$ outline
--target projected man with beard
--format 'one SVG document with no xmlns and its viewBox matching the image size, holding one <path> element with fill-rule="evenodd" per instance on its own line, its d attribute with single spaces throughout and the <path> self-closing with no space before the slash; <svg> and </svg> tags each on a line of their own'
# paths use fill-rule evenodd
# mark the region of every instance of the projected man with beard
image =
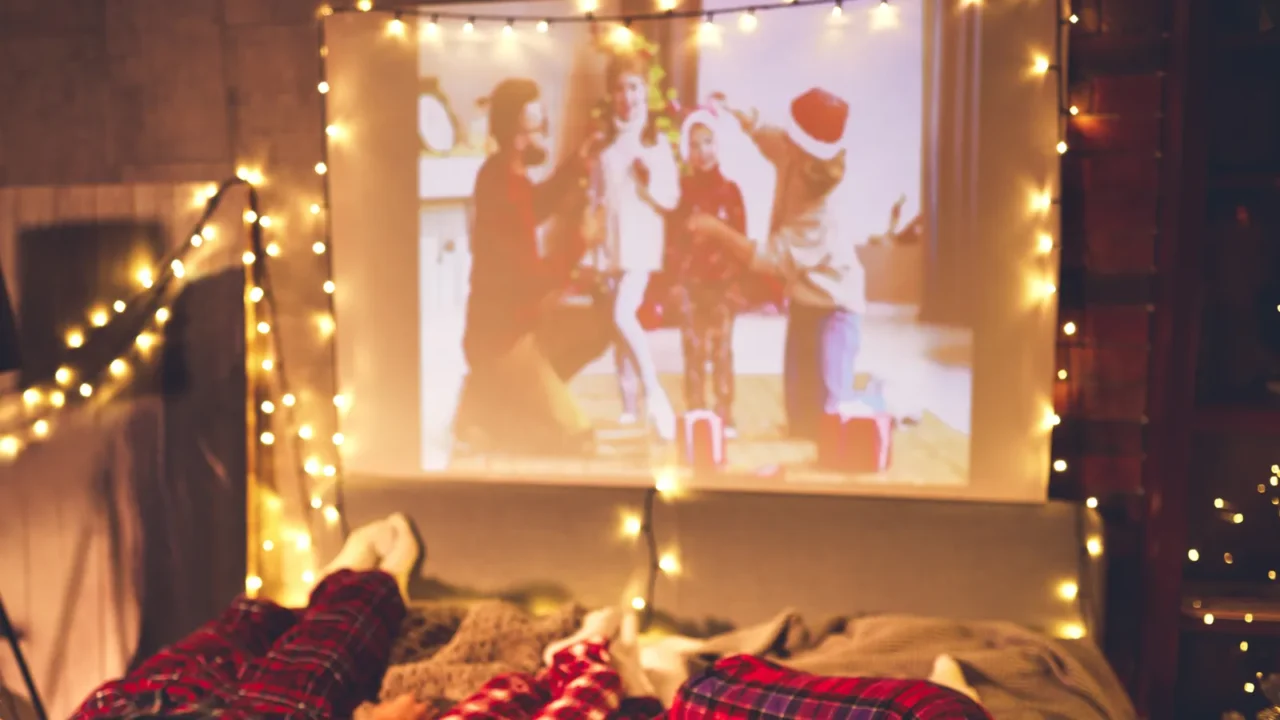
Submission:
<svg viewBox="0 0 1280 720">
<path fill-rule="evenodd" d="M 455 418 L 455 437 L 477 449 L 562 454 L 592 451 L 592 435 L 589 421 L 534 339 L 535 328 L 543 311 L 552 305 L 569 282 L 570 274 L 586 250 L 582 237 L 576 237 L 543 257 L 538 250 L 538 228 L 572 199 L 595 153 L 591 143 L 544 182 L 535 185 L 528 176 L 529 169 L 545 163 L 548 157 L 548 124 L 538 85 L 527 78 L 501 81 L 489 98 L 489 129 L 498 149 L 479 169 L 474 192 L 473 256 L 463 349 L 470 369 Z"/>
</svg>

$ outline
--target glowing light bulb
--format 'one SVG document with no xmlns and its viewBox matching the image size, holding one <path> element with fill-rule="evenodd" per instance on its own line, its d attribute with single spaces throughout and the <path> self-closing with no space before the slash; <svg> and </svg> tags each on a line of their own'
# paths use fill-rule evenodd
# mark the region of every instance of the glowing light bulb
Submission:
<svg viewBox="0 0 1280 720">
<path fill-rule="evenodd" d="M 321 315 L 317 321 L 319 330 L 322 335 L 327 337 L 333 333 L 335 329 L 335 324 L 333 318 L 327 315 Z"/>
<path fill-rule="evenodd" d="M 1079 108 L 1075 105 L 1071 105 L 1068 110 L 1069 114 L 1073 116 L 1077 116 L 1080 112 Z"/>
<path fill-rule="evenodd" d="M 275 409 L 275 405 L 269 400 L 265 400 L 261 403 L 260 408 L 264 414 L 269 414 L 273 413 Z"/>
<path fill-rule="evenodd" d="M 372 10 L 373 6 L 372 0 L 357 0 L 356 7 L 359 11 L 364 12 L 368 12 Z"/>
<path fill-rule="evenodd" d="M 834 18 L 840 18 L 843 14 L 842 2 L 837 1 L 833 6 L 831 10 L 831 16 Z"/>
<path fill-rule="evenodd" d="M 1086 499 L 1086 506 L 1090 509 L 1096 509 L 1098 506 L 1098 499 L 1095 497 L 1090 497 Z"/>
<path fill-rule="evenodd" d="M 337 522 L 340 516 L 339 512 L 336 507 L 331 505 L 325 507 L 322 512 L 324 518 L 328 523 L 332 524 Z"/>
<path fill-rule="evenodd" d="M 248 291 L 248 297 L 251 302 L 256 303 L 262 299 L 264 295 L 263 288 L 254 286 Z"/>
<path fill-rule="evenodd" d="M 1084 627 L 1078 623 L 1070 623 L 1063 625 L 1060 629 L 1060 636 L 1067 639 L 1080 639 L 1084 637 L 1086 633 Z"/>
<path fill-rule="evenodd" d="M 298 436 L 304 440 L 310 440 L 314 434 L 313 428 L 309 425 L 301 425 L 298 430 Z"/>
<path fill-rule="evenodd" d="M 1037 250 L 1042 254 L 1047 254 L 1053 251 L 1054 245 L 1054 239 L 1052 235 L 1048 233 L 1042 233 L 1038 236 L 1037 243 Z"/>
<path fill-rule="evenodd" d="M 1188 560 L 1192 562 L 1196 562 L 1200 559 L 1200 555 L 1197 549 L 1193 548 L 1188 550 L 1187 554 Z"/>
<path fill-rule="evenodd" d="M 635 537 L 639 535 L 643 528 L 642 520 L 639 516 L 632 514 L 628 514 L 623 518 L 622 527 L 622 533 L 628 537 Z"/>
<path fill-rule="evenodd" d="M 1056 146 L 1057 153 L 1061 155 L 1066 153 L 1068 150 L 1068 144 L 1064 141 L 1059 141 Z"/>
<path fill-rule="evenodd" d="M 171 262 L 171 269 L 175 278 L 182 279 L 185 275 L 185 267 L 181 260 L 176 259 Z"/>
<path fill-rule="evenodd" d="M 65 395 L 62 391 L 54 390 L 48 396 L 50 404 L 56 408 L 61 408 L 65 403 Z"/>
<path fill-rule="evenodd" d="M 1079 16 L 1073 13 L 1069 16 L 1068 21 L 1072 24 L 1077 24 L 1079 21 Z"/>
<path fill-rule="evenodd" d="M 65 337 L 66 345 L 71 348 L 79 348 L 83 346 L 85 338 L 82 332 L 78 330 L 70 330 Z"/>
<path fill-rule="evenodd" d="M 242 261 L 244 265 L 249 265 L 253 264 L 256 260 L 256 255 L 251 251 L 245 251 L 242 255 Z"/>
<path fill-rule="evenodd" d="M 205 226 L 200 233 L 205 241 L 211 241 L 216 238 L 217 232 L 215 228 L 211 226 Z M 258 177 L 260 183 L 260 174 Z"/>
<path fill-rule="evenodd" d="M 275 437 L 273 433 L 268 431 L 266 431 L 260 434 L 260 439 L 263 445 L 272 445 L 275 441 Z"/>
<path fill-rule="evenodd" d="M 123 359 L 117 358 L 110 363 L 109 368 L 111 375 L 117 378 L 123 377 L 128 371 L 128 364 Z"/>
<path fill-rule="evenodd" d="M 274 363 L 272 359 L 268 358 L 262 360 L 260 365 L 263 371 L 271 371 L 274 367 Z"/>
<path fill-rule="evenodd" d="M 73 377 L 73 373 L 70 368 L 64 366 L 58 368 L 55 373 L 55 381 L 60 385 L 65 386 L 70 383 Z"/>
<path fill-rule="evenodd" d="M 126 310 L 127 306 L 125 302 L 121 300 L 116 300 L 112 306 L 113 310 L 117 313 L 122 313 Z"/>
<path fill-rule="evenodd" d="M 332 437 L 332 441 L 335 446 L 341 446 L 345 440 L 344 434 L 340 433 L 334 433 Z"/>
<path fill-rule="evenodd" d="M 331 280 L 326 280 L 323 285 L 323 289 L 326 294 L 333 294 L 335 287 L 335 283 Z"/>
<path fill-rule="evenodd" d="M 626 24 L 614 26 L 610 37 L 613 45 L 625 47 L 630 45 L 633 39 L 633 34 L 630 28 Z"/>
<path fill-rule="evenodd" d="M 258 333 L 263 334 L 268 334 L 271 328 L 268 322 L 262 321 L 257 324 L 256 328 Z"/>
<path fill-rule="evenodd" d="M 328 169 L 327 164 L 323 162 L 318 162 L 315 166 L 315 170 L 316 174 L 323 175 L 327 173 Z"/>
<path fill-rule="evenodd" d="M 9 458 L 15 457 L 21 449 L 21 444 L 17 437 L 10 435 L 0 436 L 0 455 Z"/>
<path fill-rule="evenodd" d="M 1067 369 L 1059 369 L 1057 372 L 1057 378 L 1060 380 L 1066 380 L 1069 375 Z"/>
<path fill-rule="evenodd" d="M 140 333 L 135 340 L 136 347 L 145 352 L 154 346 L 155 342 L 155 336 L 149 333 Z"/>
<path fill-rule="evenodd" d="M 278 257 L 281 253 L 281 248 L 276 242 L 271 242 L 266 245 L 265 250 L 266 254 L 271 257 Z"/>
<path fill-rule="evenodd" d="M 339 394 L 334 396 L 332 400 L 335 407 L 340 410 L 344 410 L 348 408 L 349 400 L 345 395 Z"/>
<path fill-rule="evenodd" d="M 263 584 L 262 578 L 255 575 L 246 576 L 245 583 L 245 588 L 250 594 L 258 591 L 262 588 Z"/>
<path fill-rule="evenodd" d="M 310 501 L 310 506 L 314 509 L 319 509 L 323 507 L 323 500 L 318 496 L 313 496 Z"/>
<path fill-rule="evenodd" d="M 287 393 L 282 396 L 281 400 L 283 404 L 287 407 L 293 407 L 296 403 L 296 396 L 291 393 Z"/>
<path fill-rule="evenodd" d="M 251 224 L 255 223 L 258 219 L 258 215 L 255 211 L 251 209 L 246 209 L 243 214 L 243 218 L 245 222 Z"/>
<path fill-rule="evenodd" d="M 49 432 L 50 426 L 47 420 L 41 419 L 32 424 L 32 432 L 36 437 L 43 438 L 47 436 Z"/>
<path fill-rule="evenodd" d="M 1063 472 L 1067 470 L 1068 465 L 1066 461 L 1062 459 L 1058 459 L 1053 462 L 1053 467 L 1054 471 L 1059 472 Z"/>
<path fill-rule="evenodd" d="M 661 12 L 669 12 L 674 10 L 678 4 L 677 0 L 658 0 L 657 7 Z"/>
<path fill-rule="evenodd" d="M 473 33 L 475 29 L 474 20 L 470 19 L 464 23 L 463 28 L 463 32 L 467 34 Z"/>
<path fill-rule="evenodd" d="M 336 476 L 336 466 L 329 464 L 331 465 L 325 465 L 321 473 L 326 477 L 331 478 Z"/>
<path fill-rule="evenodd" d="M 758 20 L 754 10 L 749 9 L 739 16 L 739 29 L 745 32 L 750 32 L 755 30 L 758 26 Z"/>
<path fill-rule="evenodd" d="M 317 89 L 320 94 L 327 94 L 330 89 L 330 83 L 322 81 L 317 85 Z"/>
<path fill-rule="evenodd" d="M 100 309 L 96 309 L 91 313 L 90 320 L 91 325 L 99 328 L 105 326 L 108 322 L 110 317 L 106 310 Z"/>
<path fill-rule="evenodd" d="M 301 576 L 302 582 L 309 584 L 314 582 L 315 578 L 315 573 L 311 570 L 305 570 Z"/>
<path fill-rule="evenodd" d="M 1075 335 L 1078 329 L 1077 325 L 1071 321 L 1067 321 L 1062 327 L 1063 333 L 1068 336 L 1072 336 Z"/>
<path fill-rule="evenodd" d="M 549 29 L 550 23 L 546 20 L 539 20 L 536 26 L 536 31 L 540 33 L 546 33 Z"/>
<path fill-rule="evenodd" d="M 42 398 L 40 391 L 33 388 L 31 388 L 24 391 L 22 395 L 23 402 L 28 406 L 32 406 L 39 403 Z"/>
<path fill-rule="evenodd" d="M 1103 547 L 1101 539 L 1094 537 L 1089 537 L 1086 542 L 1086 550 L 1091 557 L 1097 557 L 1101 555 L 1103 551 Z"/>
<path fill-rule="evenodd" d="M 264 215 L 259 218 L 258 224 L 263 228 L 270 228 L 273 224 L 273 220 L 269 215 Z"/>
<path fill-rule="evenodd" d="M 404 21 L 397 17 L 389 21 L 387 25 L 387 34 L 394 37 L 404 38 L 406 34 L 406 27 Z"/>
<path fill-rule="evenodd" d="M 321 210 L 321 205 L 313 203 L 309 207 L 309 211 L 312 215 L 316 215 L 320 214 Z"/>
<path fill-rule="evenodd" d="M 502 32 L 504 36 L 511 36 L 514 32 L 514 28 L 511 20 L 509 20 L 503 25 Z"/>
<path fill-rule="evenodd" d="M 1044 74 L 1048 72 L 1051 66 L 1049 59 L 1042 55 L 1034 58 L 1032 68 L 1035 73 L 1040 74 Z"/>
<path fill-rule="evenodd" d="M 323 468 L 322 464 L 318 458 L 310 457 L 304 463 L 304 469 L 306 473 L 313 476 L 321 473 Z M 313 507 L 319 508 L 319 504 Z"/>
<path fill-rule="evenodd" d="M 644 610 L 646 603 L 645 598 L 638 596 L 632 598 L 631 603 L 632 608 L 638 611 Z"/>
<path fill-rule="evenodd" d="M 1215 509 L 1221 509 L 1225 508 L 1225 500 L 1221 498 L 1215 498 L 1213 502 Z"/>
<path fill-rule="evenodd" d="M 1205 625 L 1212 625 L 1215 619 L 1213 613 L 1205 613 L 1202 619 Z"/>
<path fill-rule="evenodd" d="M 78 389 L 79 394 L 83 397 L 86 398 L 90 397 L 93 393 L 93 387 L 88 383 L 81 383 Z"/>
<path fill-rule="evenodd" d="M 269 552 L 273 551 L 275 546 L 273 540 L 265 540 L 262 544 L 262 548 L 264 552 Z"/>
<path fill-rule="evenodd" d="M 157 323 L 162 324 L 166 323 L 170 319 L 171 315 L 170 311 L 166 308 L 162 307 L 157 309 L 154 316 Z"/>
<path fill-rule="evenodd" d="M 680 565 L 677 557 L 671 553 L 663 555 L 659 560 L 658 565 L 659 569 L 664 573 L 668 575 L 678 574 L 680 570 Z"/>
<path fill-rule="evenodd" d="M 317 241 L 313 243 L 312 248 L 314 254 L 319 255 L 323 254 L 326 250 L 325 244 L 321 241 Z"/>
<path fill-rule="evenodd" d="M 1232 522 L 1235 524 L 1242 524 L 1244 521 L 1244 517 L 1242 513 L 1235 513 L 1232 518 Z"/>
<path fill-rule="evenodd" d="M 1079 589 L 1078 584 L 1073 581 L 1063 581 L 1058 587 L 1058 595 L 1063 599 L 1069 601 L 1076 599 Z"/>
</svg>

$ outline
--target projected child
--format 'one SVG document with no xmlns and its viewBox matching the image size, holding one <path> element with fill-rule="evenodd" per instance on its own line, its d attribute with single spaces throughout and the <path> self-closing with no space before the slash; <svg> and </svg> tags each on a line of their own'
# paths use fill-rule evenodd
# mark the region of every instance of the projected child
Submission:
<svg viewBox="0 0 1280 720">
<path fill-rule="evenodd" d="M 591 451 L 591 425 L 562 379 L 556 374 L 533 338 L 541 310 L 558 297 L 584 250 L 581 242 L 569 243 L 543 258 L 538 253 L 537 228 L 565 203 L 584 176 L 584 161 L 592 156 L 593 144 L 561 167 L 546 182 L 536 185 L 529 180 L 528 169 L 546 163 L 548 127 L 538 85 L 527 78 L 503 80 L 489 97 L 489 131 L 498 148 L 479 169 L 474 192 L 473 257 L 463 345 L 469 369 L 455 421 L 455 433 L 465 440 L 497 444 L 500 449 L 558 453 Z"/>
<path fill-rule="evenodd" d="M 831 196 L 845 175 L 845 151 L 841 146 L 850 111 L 847 102 L 826 90 L 816 87 L 799 95 L 790 103 L 790 118 L 785 129 L 760 123 L 756 111 L 729 110 L 765 157 L 775 166 L 777 179 L 769 235 L 760 245 L 724 221 L 705 212 L 695 212 L 686 225 L 696 238 L 728 248 L 755 268 L 782 276 L 790 299 L 784 360 L 784 393 L 788 427 L 793 436 L 815 440 L 823 412 L 833 412 L 858 398 L 854 390 L 854 365 L 860 348 L 860 317 L 865 311 L 865 276 L 850 241 L 839 233 L 831 207 Z"/>
<path fill-rule="evenodd" d="M 684 363 L 686 404 L 689 409 L 706 409 L 706 370 L 710 364 L 715 411 L 723 421 L 727 436 L 736 436 L 732 413 L 735 386 L 733 348 L 734 317 L 743 302 L 739 285 L 747 268 L 745 262 L 727 249 L 715 244 L 699 243 L 682 226 L 694 213 L 705 213 L 722 221 L 735 232 L 745 233 L 745 207 L 740 187 L 721 173 L 717 140 L 721 119 L 713 110 L 697 109 L 683 123 L 680 139 L 681 156 L 691 170 L 681 181 L 681 201 L 673 219 L 673 233 L 668 239 L 668 268 L 679 287 L 682 300 L 681 329 Z"/>
<path fill-rule="evenodd" d="M 637 314 L 644 299 L 651 274 L 661 270 L 664 252 L 665 214 L 675 209 L 678 200 L 679 172 L 669 140 L 655 129 L 649 114 L 648 58 L 640 51 L 615 50 L 605 72 L 610 97 L 609 110 L 603 119 L 607 143 L 601 155 L 594 191 L 602 217 L 601 242 L 587 261 L 608 279 L 613 289 L 613 317 L 617 333 L 615 353 L 623 402 L 623 423 L 638 419 L 639 401 L 633 381 L 637 376 L 643 389 L 647 416 L 659 436 L 670 441 L 675 435 L 675 416 L 668 397 L 661 386 L 647 337 Z"/>
</svg>

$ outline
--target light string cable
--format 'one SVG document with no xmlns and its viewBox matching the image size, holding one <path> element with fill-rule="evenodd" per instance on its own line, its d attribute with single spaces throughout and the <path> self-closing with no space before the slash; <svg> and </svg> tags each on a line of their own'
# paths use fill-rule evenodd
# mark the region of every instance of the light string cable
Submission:
<svg viewBox="0 0 1280 720">
<path fill-rule="evenodd" d="M 644 593 L 641 597 L 644 606 L 635 609 L 641 611 L 641 631 L 649 629 L 654 618 L 657 577 L 661 571 L 654 516 L 655 505 L 659 493 L 656 486 L 646 489 L 643 502 L 643 510 L 641 520 L 641 535 L 646 546 L 647 560 L 644 589 Z"/>
<path fill-rule="evenodd" d="M 396 19 L 413 18 L 426 18 L 433 22 L 446 19 L 461 20 L 472 23 L 497 22 L 509 27 L 518 22 L 537 23 L 540 30 L 545 30 L 552 24 L 610 22 L 628 25 L 634 22 L 673 19 L 701 19 L 711 23 L 717 15 L 753 15 L 760 12 L 810 6 L 829 6 L 837 9 L 843 7 L 847 0 L 797 0 L 782 3 L 748 4 L 719 8 L 713 11 L 673 9 L 638 13 L 602 13 L 588 12 L 576 14 L 529 15 L 505 13 L 461 12 L 447 9 L 455 3 L 446 0 L 442 2 L 434 2 L 398 5 L 386 8 L 376 7 L 370 2 L 358 2 L 353 6 L 331 8 L 328 14 L 345 13 L 369 13 L 392 14 Z M 890 0 L 863 0 L 881 5 L 888 5 Z"/>
<path fill-rule="evenodd" d="M 129 345 L 142 349 L 139 341 L 154 325 L 163 325 L 167 320 L 167 312 L 163 299 L 174 282 L 186 277 L 185 262 L 193 251 L 204 243 L 203 232 L 232 187 L 244 183 L 239 178 L 233 178 L 223 182 L 206 202 L 204 209 L 187 236 L 191 240 L 180 242 L 166 252 L 155 267 L 146 271 L 142 289 L 123 299 L 117 300 L 110 307 L 115 314 L 106 316 L 104 323 L 94 322 L 78 346 L 73 347 L 69 362 L 60 366 L 52 378 L 43 378 L 22 391 L 24 402 L 34 406 L 43 395 L 41 387 L 70 388 L 77 379 L 82 380 L 79 392 L 64 392 L 59 389 L 49 390 L 49 396 L 56 396 L 57 402 L 45 402 L 43 412 L 23 414 L 19 422 L 26 423 L 35 420 L 33 435 L 40 439 L 47 435 L 49 418 L 68 406 L 76 406 L 90 401 L 94 394 L 94 382 L 99 382 L 105 374 L 110 373 L 113 364 L 131 351 Z M 93 368 L 73 378 L 70 371 L 72 366 Z M 92 362 L 81 358 L 90 350 L 101 351 L 101 357 L 95 351 Z M 113 328 L 120 332 L 119 336 L 108 336 L 108 331 Z M 2 433 L 17 432 L 17 427 L 6 427 Z M 103 344 L 103 337 L 114 342 Z"/>
<path fill-rule="evenodd" d="M 314 247 L 321 252 L 326 281 L 323 289 L 326 296 L 326 310 L 334 322 L 334 331 L 327 337 L 333 395 L 336 400 L 340 394 L 338 369 L 339 359 L 336 337 L 336 304 L 333 284 L 334 272 L 333 250 L 332 245 L 331 184 L 328 170 L 330 158 L 328 133 L 329 113 L 326 90 L 321 92 L 320 99 L 321 146 L 321 165 L 327 170 L 320 175 L 324 205 L 322 209 L 323 244 Z M 349 521 L 345 511 L 344 482 L 345 474 L 340 450 L 335 446 L 333 461 L 336 470 L 332 482 L 334 506 L 339 512 L 340 529 L 344 540 L 350 535 Z M 322 87 L 328 89 L 327 40 L 324 15 L 317 19 L 316 27 L 318 52 L 317 56 Z M 335 414 L 333 432 L 340 432 L 341 409 L 335 401 L 334 410 Z"/>
</svg>

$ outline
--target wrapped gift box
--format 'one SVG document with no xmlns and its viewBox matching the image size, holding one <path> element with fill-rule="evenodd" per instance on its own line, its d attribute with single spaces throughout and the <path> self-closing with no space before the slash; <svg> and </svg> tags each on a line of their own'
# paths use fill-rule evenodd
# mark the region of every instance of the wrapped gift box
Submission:
<svg viewBox="0 0 1280 720">
<path fill-rule="evenodd" d="M 895 423 L 892 415 L 880 409 L 859 403 L 856 407 L 842 407 L 839 411 L 825 415 L 819 432 L 818 451 L 819 464 L 826 469 L 850 473 L 874 473 L 886 471 L 891 461 L 892 434 Z"/>
<path fill-rule="evenodd" d="M 715 471 L 720 469 L 726 464 L 725 429 L 723 421 L 717 414 L 709 410 L 694 410 L 684 413 L 681 417 L 679 440 L 680 457 L 685 464 L 697 471 Z"/>
</svg>

